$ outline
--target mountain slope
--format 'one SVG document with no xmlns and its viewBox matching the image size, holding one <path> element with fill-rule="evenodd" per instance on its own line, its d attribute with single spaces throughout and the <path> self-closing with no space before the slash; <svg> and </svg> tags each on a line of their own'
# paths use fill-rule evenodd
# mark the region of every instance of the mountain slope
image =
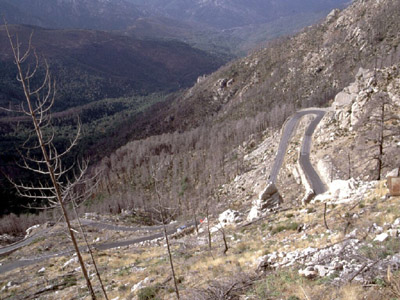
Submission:
<svg viewBox="0 0 400 300">
<path fill-rule="evenodd" d="M 391 0 L 378 2 L 372 1 L 357 1 L 345 10 L 332 12 L 323 23 L 307 29 L 293 37 L 279 40 L 245 58 L 234 61 L 207 77 L 199 78 L 198 83 L 180 97 L 176 97 L 168 106 L 155 106 L 145 113 L 145 117 L 135 123 L 135 132 L 130 133 L 130 139 L 143 138 L 144 131 L 155 137 L 130 143 L 116 151 L 109 157 L 104 159 L 98 167 L 106 173 L 103 184 L 103 191 L 120 191 L 123 195 L 121 204 L 130 197 L 137 199 L 151 198 L 151 187 L 146 185 L 151 168 L 163 161 L 167 160 L 165 172 L 175 172 L 166 180 L 168 199 L 176 199 L 182 185 L 182 178 L 189 178 L 184 188 L 197 195 L 199 190 L 206 193 L 229 181 L 246 168 L 243 158 L 246 148 L 266 137 L 264 129 L 279 129 L 288 116 L 298 109 L 313 106 L 328 106 L 337 93 L 352 82 L 361 67 L 370 69 L 398 64 L 400 60 L 399 38 L 400 26 L 398 22 L 400 2 Z M 226 164 L 231 161 L 237 162 L 229 168 Z M 267 149 L 267 155 L 273 153 L 274 149 Z"/>
<path fill-rule="evenodd" d="M 58 91 L 58 99 L 55 109 L 58 111 L 109 97 L 115 98 L 137 94 L 145 94 L 159 91 L 170 92 L 192 84 L 198 76 L 215 70 L 223 62 L 217 58 L 202 51 L 192 48 L 186 44 L 176 41 L 146 41 L 100 31 L 72 30 L 50 30 L 36 27 L 22 26 L 11 26 L 11 32 L 18 35 L 20 41 L 27 43 L 29 36 L 33 31 L 33 38 L 32 43 L 38 53 L 49 61 L 53 76 L 57 79 Z M 0 102 L 4 105 L 5 101 L 20 95 L 15 80 L 15 71 L 11 56 L 11 51 L 3 25 L 0 29 L 0 62 L 3 68 L 1 83 Z"/>
<path fill-rule="evenodd" d="M 400 5 L 398 1 L 389 0 L 380 2 L 370 1 L 357 1 L 341 12 L 333 11 L 322 24 L 310 27 L 295 36 L 274 41 L 269 46 L 242 59 L 235 61 L 209 76 L 189 90 L 184 97 L 178 101 L 175 110 L 184 103 L 188 104 L 186 112 L 183 108 L 177 115 L 172 108 L 170 112 L 176 121 L 175 125 L 182 124 L 188 115 L 193 125 L 202 123 L 204 119 L 214 114 L 213 120 L 238 119 L 255 115 L 260 112 L 277 110 L 283 112 L 288 109 L 291 113 L 296 108 L 327 104 L 332 97 L 352 80 L 360 67 L 369 68 L 388 66 L 400 60 L 399 37 L 400 25 L 397 21 Z"/>
<path fill-rule="evenodd" d="M 57 87 L 56 99 L 53 109 L 53 122 L 58 134 L 57 145 L 62 145 L 73 134 L 77 116 L 79 116 L 83 126 L 79 147 L 67 158 L 69 163 L 77 155 L 91 156 L 91 162 L 113 151 L 127 142 L 131 132 L 137 133 L 135 124 L 136 118 L 145 119 L 143 111 L 155 103 L 165 101 L 165 95 L 193 84 L 198 76 L 215 71 L 221 64 L 223 60 L 178 41 L 170 41 L 140 40 L 107 32 L 80 30 L 52 30 L 28 26 L 10 26 L 11 33 L 18 35 L 24 50 L 28 42 L 29 36 L 33 31 L 32 44 L 41 58 L 46 58 Z M 14 178 L 24 178 L 28 181 L 32 181 L 29 175 L 18 170 L 14 162 L 20 158 L 15 150 L 19 147 L 27 137 L 30 125 L 19 118 L 7 118 L 7 112 L 0 110 L 0 148 L 1 152 L 0 163 L 2 170 Z M 11 50 L 3 25 L 0 29 L 0 100 L 0 106 L 5 107 L 18 103 L 23 99 L 23 92 L 15 76 L 17 71 L 11 57 Z M 18 204 L 27 202 L 17 201 L 5 178 L 1 176 L 0 181 L 2 202 L 0 206 L 0 214 L 10 209 L 15 212 L 19 212 Z M 41 71 L 35 79 L 40 80 Z M 141 127 L 143 133 L 149 132 Z"/>
</svg>

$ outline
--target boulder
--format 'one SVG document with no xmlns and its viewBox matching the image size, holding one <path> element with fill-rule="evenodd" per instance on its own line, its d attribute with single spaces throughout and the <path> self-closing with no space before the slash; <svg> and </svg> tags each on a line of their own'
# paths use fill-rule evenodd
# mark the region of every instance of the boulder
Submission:
<svg viewBox="0 0 400 300">
<path fill-rule="evenodd" d="M 315 192 L 311 189 L 309 189 L 306 193 L 304 197 L 303 197 L 301 201 L 303 205 L 306 205 L 311 202 L 311 201 L 315 196 Z"/>
<path fill-rule="evenodd" d="M 223 226 L 233 224 L 238 223 L 242 221 L 242 219 L 239 212 L 234 210 L 228 209 L 219 215 L 219 223 L 223 225 Z"/>
<path fill-rule="evenodd" d="M 26 228 L 26 233 L 25 237 L 27 237 L 37 232 L 39 231 L 37 230 L 41 227 L 40 226 L 39 224 L 35 225 L 34 225 L 30 227 L 27 230 Z"/>
<path fill-rule="evenodd" d="M 278 192 L 278 190 L 275 184 L 273 183 L 269 183 L 265 189 L 260 193 L 259 198 L 259 199 L 263 200 L 267 200 L 269 198 L 274 194 Z"/>
<path fill-rule="evenodd" d="M 336 110 L 343 107 L 350 106 L 354 97 L 354 96 L 348 93 L 344 92 L 339 92 L 335 97 L 335 99 L 332 105 L 335 110 Z"/>
<path fill-rule="evenodd" d="M 318 274 L 318 272 L 312 266 L 308 266 L 308 267 L 302 270 L 301 269 L 297 272 L 301 275 L 309 279 L 315 278 Z"/>
<path fill-rule="evenodd" d="M 326 20 L 327 24 L 328 23 L 336 19 L 337 18 L 339 13 L 340 13 L 340 10 L 338 9 L 334 9 L 327 15 Z"/>
<path fill-rule="evenodd" d="M 145 278 L 145 279 L 141 281 L 134 285 L 131 289 L 131 293 L 137 292 L 140 289 L 144 287 L 150 282 L 151 282 L 151 279 L 148 277 Z"/>
<path fill-rule="evenodd" d="M 247 220 L 250 221 L 257 219 L 261 217 L 261 212 L 258 207 L 257 205 L 253 205 L 247 217 Z"/>
<path fill-rule="evenodd" d="M 319 276 L 322 277 L 328 276 L 328 275 L 331 271 L 327 266 L 321 265 L 315 265 L 314 267 L 316 271 L 317 271 Z"/>
<path fill-rule="evenodd" d="M 355 181 L 354 179 L 351 179 L 347 180 L 336 180 L 332 181 L 329 185 L 329 191 L 332 196 L 333 199 L 345 199 L 350 198 L 352 194 L 354 189 L 355 189 Z"/>
<path fill-rule="evenodd" d="M 379 242 L 383 242 L 389 238 L 389 234 L 385 232 L 386 233 L 382 233 L 376 236 L 374 240 L 375 241 Z"/>
<path fill-rule="evenodd" d="M 261 217 L 264 212 L 278 208 L 283 201 L 282 197 L 279 193 L 277 188 L 274 183 L 270 182 L 264 190 L 259 194 L 259 198 L 254 202 L 249 214 L 248 213 L 247 221 L 251 221 L 260 217 Z"/>
</svg>

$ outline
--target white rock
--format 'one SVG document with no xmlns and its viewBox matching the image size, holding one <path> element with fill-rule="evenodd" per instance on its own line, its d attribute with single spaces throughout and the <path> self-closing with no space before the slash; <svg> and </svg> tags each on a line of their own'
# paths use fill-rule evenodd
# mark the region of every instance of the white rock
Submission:
<svg viewBox="0 0 400 300">
<path fill-rule="evenodd" d="M 316 203 L 320 202 L 324 203 L 331 199 L 331 197 L 330 193 L 322 193 L 324 194 L 319 194 L 310 202 L 312 203 Z"/>
<path fill-rule="evenodd" d="M 239 212 L 229 209 L 219 215 L 219 221 L 223 226 L 233 224 L 238 223 L 243 220 L 242 219 Z"/>
<path fill-rule="evenodd" d="M 273 183 L 269 183 L 265 189 L 259 194 L 259 199 L 264 200 L 268 199 L 270 197 L 274 194 L 278 192 L 278 190 L 275 184 Z"/>
<path fill-rule="evenodd" d="M 350 196 L 351 192 L 351 188 L 349 182 L 346 180 L 333 180 L 329 185 L 329 190 L 332 196 L 336 199 L 342 199 L 347 198 Z"/>
<path fill-rule="evenodd" d="M 42 267 L 39 271 L 38 269 L 38 273 L 44 273 L 46 269 L 44 268 L 46 267 Z"/>
<path fill-rule="evenodd" d="M 352 95 L 345 92 L 339 92 L 335 97 L 335 99 L 332 105 L 335 110 L 337 110 L 343 107 L 351 105 L 353 97 Z"/>
<path fill-rule="evenodd" d="M 394 221 L 393 225 L 396 226 L 400 226 L 400 218 L 398 218 Z"/>
<path fill-rule="evenodd" d="M 142 288 L 147 284 L 150 282 L 150 278 L 148 277 L 145 278 L 145 279 L 134 285 L 131 289 L 131 291 L 132 293 L 137 291 Z"/>
<path fill-rule="evenodd" d="M 306 267 L 308 268 L 301 270 L 301 269 L 297 272 L 301 275 L 305 277 L 310 279 L 316 277 L 317 275 L 317 271 L 315 271 L 315 269 L 311 266 Z"/>
<path fill-rule="evenodd" d="M 371 230 L 373 231 L 371 232 L 377 233 L 381 233 L 383 232 L 383 228 L 380 226 L 378 226 L 375 222 L 372 226 Z M 378 216 L 381 214 L 376 214 L 376 216 Z"/>
<path fill-rule="evenodd" d="M 210 233 L 215 233 L 217 232 L 221 229 L 222 225 L 221 227 L 218 223 L 217 225 L 210 228 Z"/>
<path fill-rule="evenodd" d="M 326 22 L 330 22 L 335 19 L 338 15 L 340 11 L 339 9 L 335 9 L 333 10 L 328 14 L 326 18 Z"/>
<path fill-rule="evenodd" d="M 249 222 L 259 218 L 261 215 L 261 213 L 257 206 L 255 205 L 254 207 L 253 205 L 247 217 L 247 221 L 249 221 Z"/>
<path fill-rule="evenodd" d="M 326 276 L 330 273 L 330 269 L 328 267 L 321 265 L 317 265 L 314 267 L 316 271 L 317 271 L 319 276 L 324 277 Z"/>
<path fill-rule="evenodd" d="M 346 235 L 346 237 L 356 237 L 358 232 L 357 228 L 355 229 L 351 232 Z"/>
<path fill-rule="evenodd" d="M 78 258 L 76 257 L 74 258 L 73 258 L 69 260 L 64 264 L 62 268 L 64 268 L 73 263 L 74 263 L 78 262 Z"/>
<path fill-rule="evenodd" d="M 34 225 L 30 227 L 27 229 L 26 230 L 26 236 L 28 236 L 32 234 L 35 230 L 36 229 L 40 227 L 40 225 L 38 224 L 36 225 Z"/>
<path fill-rule="evenodd" d="M 386 233 L 382 233 L 376 236 L 374 240 L 375 241 L 379 242 L 383 242 L 387 239 L 389 238 L 389 234 L 385 232 Z"/>
</svg>

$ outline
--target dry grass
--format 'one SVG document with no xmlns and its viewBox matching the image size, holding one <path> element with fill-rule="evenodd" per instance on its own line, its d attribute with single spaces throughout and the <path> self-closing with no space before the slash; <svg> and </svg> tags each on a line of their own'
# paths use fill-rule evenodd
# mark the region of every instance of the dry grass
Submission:
<svg viewBox="0 0 400 300">
<path fill-rule="evenodd" d="M 332 231 L 327 233 L 323 220 L 323 204 L 315 204 L 313 210 L 302 210 L 296 207 L 286 211 L 277 213 L 264 221 L 242 228 L 227 228 L 226 232 L 230 249 L 226 256 L 222 254 L 223 243 L 219 233 L 213 234 L 213 249 L 209 253 L 202 234 L 198 239 L 196 233 L 172 242 L 173 256 L 182 295 L 187 296 L 195 290 L 205 290 L 214 282 L 216 287 L 223 284 L 214 281 L 220 278 L 239 278 L 241 274 L 255 270 L 257 257 L 275 251 L 289 251 L 311 247 L 321 248 L 338 242 L 345 238 L 343 227 L 346 221 L 346 213 L 358 214 L 358 218 L 351 218 L 350 229 L 357 228 L 359 238 L 365 236 L 370 240 L 375 236 L 367 231 L 373 223 L 383 226 L 385 222 L 393 222 L 400 214 L 400 197 L 392 197 L 388 199 L 380 199 L 373 189 L 370 194 L 366 195 L 361 205 L 353 204 L 328 205 L 327 221 Z M 135 295 L 130 291 L 134 285 L 146 278 L 151 278 L 150 286 L 157 287 L 159 299 L 174 299 L 171 281 L 164 283 L 170 274 L 169 266 L 165 246 L 161 243 L 143 247 L 134 246 L 104 251 L 95 251 L 101 273 L 111 298 L 130 299 Z M 295 268 L 273 271 L 240 292 L 252 299 L 262 299 L 347 300 L 363 299 L 386 300 L 399 297 L 393 293 L 400 284 L 400 275 L 393 272 L 392 279 L 385 284 L 366 287 L 356 284 L 339 287 L 332 286 L 328 280 L 309 280 L 300 276 Z M 0 289 L 10 281 L 10 275 L 15 279 L 16 287 L 2 291 L 1 299 L 17 299 L 14 295 L 31 295 L 47 282 L 60 281 L 64 274 L 71 273 L 76 277 L 76 284 L 66 287 L 58 292 L 57 299 L 87 299 L 83 279 L 79 272 L 75 271 L 77 264 L 62 268 L 69 257 L 59 257 L 43 263 L 0 275 Z M 48 241 L 42 239 L 18 253 L 13 254 L 13 258 L 37 252 L 47 246 Z M 296 223 L 306 226 L 306 230 L 298 232 L 288 225 Z M 42 294 L 40 299 L 55 299 L 54 291 Z M 111 233 L 93 231 L 91 239 Z M 62 244 L 55 234 L 50 241 L 55 244 Z M 278 226 L 284 226 L 283 230 L 273 234 L 272 230 Z M 44 273 L 37 273 L 43 265 L 46 269 Z M 57 236 L 62 239 L 63 235 Z"/>
</svg>

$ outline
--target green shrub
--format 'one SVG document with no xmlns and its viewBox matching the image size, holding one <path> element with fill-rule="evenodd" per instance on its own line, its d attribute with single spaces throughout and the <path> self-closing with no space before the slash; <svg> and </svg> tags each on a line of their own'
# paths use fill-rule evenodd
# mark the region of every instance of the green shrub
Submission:
<svg viewBox="0 0 400 300">
<path fill-rule="evenodd" d="M 360 248 L 360 252 L 365 256 L 370 259 L 376 260 L 379 259 L 383 259 L 396 253 L 400 252 L 400 244 L 397 239 L 394 238 L 390 238 L 388 239 L 382 243 L 378 242 L 372 242 L 371 246 L 365 245 Z"/>
<path fill-rule="evenodd" d="M 271 232 L 272 235 L 276 234 L 285 230 L 293 230 L 291 231 L 297 230 L 297 229 L 299 226 L 299 224 L 295 222 L 291 222 L 284 224 L 280 224 L 272 229 Z"/>
<path fill-rule="evenodd" d="M 145 287 L 139 290 L 138 295 L 137 295 L 139 300 L 155 300 L 157 296 L 159 289 L 160 289 L 158 285 L 153 285 L 155 286 L 151 286 Z"/>
</svg>

